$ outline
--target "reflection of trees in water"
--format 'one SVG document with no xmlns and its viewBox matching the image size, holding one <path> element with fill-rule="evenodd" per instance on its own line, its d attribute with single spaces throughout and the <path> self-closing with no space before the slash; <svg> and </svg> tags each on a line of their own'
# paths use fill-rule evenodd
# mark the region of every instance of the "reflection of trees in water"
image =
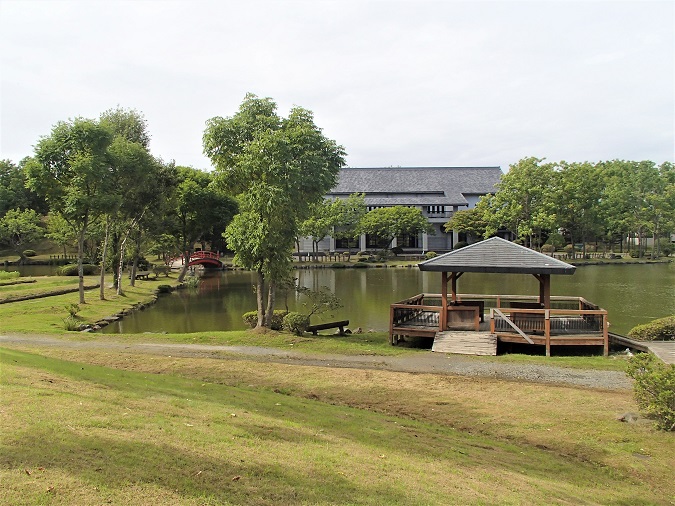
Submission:
<svg viewBox="0 0 675 506">
<path fill-rule="evenodd" d="M 573 276 L 556 276 L 552 281 L 552 295 L 582 296 L 608 310 L 613 330 L 620 333 L 628 331 L 632 326 L 675 313 L 675 264 L 667 265 L 640 265 L 592 266 L 580 267 Z M 244 329 L 242 314 L 256 309 L 253 273 L 242 271 L 223 271 L 204 277 L 203 289 L 192 293 L 188 290 L 179 290 L 160 298 L 154 306 L 138 312 L 124 320 L 124 332 L 145 332 L 156 331 L 177 332 L 188 327 L 195 331 Z M 344 307 L 334 312 L 334 319 L 350 319 L 350 326 L 384 331 L 388 330 L 389 304 L 420 293 L 440 293 L 440 277 L 438 273 L 421 272 L 416 268 L 369 268 L 365 269 L 326 269 L 298 270 L 295 274 L 301 285 L 312 289 L 328 286 L 341 300 Z M 497 275 L 474 273 L 466 273 L 459 281 L 460 293 L 514 294 L 537 295 L 538 283 L 532 275 Z M 302 301 L 289 293 L 288 304 L 290 310 L 303 310 Z M 280 298 L 277 309 L 283 309 L 284 303 Z"/>
</svg>

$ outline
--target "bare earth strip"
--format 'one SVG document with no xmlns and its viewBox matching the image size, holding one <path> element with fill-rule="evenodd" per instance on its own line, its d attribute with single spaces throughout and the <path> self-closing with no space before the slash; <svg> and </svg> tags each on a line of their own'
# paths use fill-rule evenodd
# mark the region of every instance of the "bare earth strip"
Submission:
<svg viewBox="0 0 675 506">
<path fill-rule="evenodd" d="M 382 370 L 388 371 L 488 377 L 502 379 L 568 385 L 613 390 L 632 389 L 632 382 L 623 372 L 573 369 L 554 366 L 489 362 L 473 357 L 424 352 L 411 356 L 386 357 L 382 356 L 357 356 L 308 354 L 275 348 L 186 344 L 144 343 L 127 343 L 113 340 L 77 341 L 64 340 L 43 336 L 0 336 L 0 345 L 10 345 L 61 348 L 67 349 L 96 350 L 111 352 L 183 357 L 208 358 L 220 360 L 242 360 L 325 367 Z"/>
</svg>

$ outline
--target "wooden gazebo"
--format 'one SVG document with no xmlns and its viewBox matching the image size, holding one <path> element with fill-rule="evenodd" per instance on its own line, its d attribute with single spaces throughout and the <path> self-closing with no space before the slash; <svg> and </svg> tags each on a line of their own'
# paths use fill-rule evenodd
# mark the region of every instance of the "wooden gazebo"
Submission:
<svg viewBox="0 0 675 506">
<path fill-rule="evenodd" d="M 431 259 L 419 264 L 420 271 L 435 271 L 441 273 L 441 294 L 421 294 L 391 306 L 390 338 L 393 345 L 404 336 L 418 336 L 440 338 L 454 338 L 471 339 L 467 332 L 473 332 L 476 339 L 482 336 L 494 342 L 495 354 L 497 341 L 544 345 L 549 357 L 551 345 L 602 345 L 606 355 L 608 350 L 606 311 L 580 297 L 551 297 L 551 274 L 572 275 L 576 268 L 564 262 L 497 237 L 489 239 Z M 466 272 L 514 274 L 532 274 L 539 282 L 539 296 L 459 294 L 456 281 Z M 485 321 L 486 309 L 489 309 L 489 325 Z"/>
</svg>

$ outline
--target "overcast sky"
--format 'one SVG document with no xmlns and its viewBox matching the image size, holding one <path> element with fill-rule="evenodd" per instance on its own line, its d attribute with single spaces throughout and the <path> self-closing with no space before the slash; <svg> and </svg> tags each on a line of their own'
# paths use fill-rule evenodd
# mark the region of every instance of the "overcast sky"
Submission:
<svg viewBox="0 0 675 506">
<path fill-rule="evenodd" d="M 295 104 L 314 111 L 316 124 L 346 149 L 348 166 L 501 166 L 503 170 L 523 157 L 534 156 L 554 161 L 594 161 L 614 159 L 669 161 L 675 160 L 675 1 L 536 1 L 240 0 L 99 0 L 77 1 L 0 0 L 0 157 L 19 162 L 57 121 L 79 117 L 96 118 L 105 110 L 119 106 L 142 112 L 148 121 L 153 155 L 200 169 L 212 168 L 202 151 L 201 139 L 207 118 L 234 115 L 247 92 L 276 100 L 282 116 Z"/>
</svg>

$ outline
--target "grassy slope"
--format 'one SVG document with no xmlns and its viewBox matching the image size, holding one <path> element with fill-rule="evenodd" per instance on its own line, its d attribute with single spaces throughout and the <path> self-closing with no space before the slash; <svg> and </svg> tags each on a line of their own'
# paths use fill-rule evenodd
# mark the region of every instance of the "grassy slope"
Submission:
<svg viewBox="0 0 675 506">
<path fill-rule="evenodd" d="M 28 504 L 308 504 L 668 504 L 675 496 L 670 470 L 673 464 L 673 435 L 654 432 L 649 426 L 620 424 L 615 414 L 634 407 L 629 392 L 610 392 L 472 379 L 367 371 L 351 371 L 269 364 L 203 359 L 184 359 L 51 350 L 39 355 L 4 349 L 0 354 L 3 406 L 0 412 L 2 503 Z M 47 356 L 64 353 L 72 362 Z"/>
</svg>

